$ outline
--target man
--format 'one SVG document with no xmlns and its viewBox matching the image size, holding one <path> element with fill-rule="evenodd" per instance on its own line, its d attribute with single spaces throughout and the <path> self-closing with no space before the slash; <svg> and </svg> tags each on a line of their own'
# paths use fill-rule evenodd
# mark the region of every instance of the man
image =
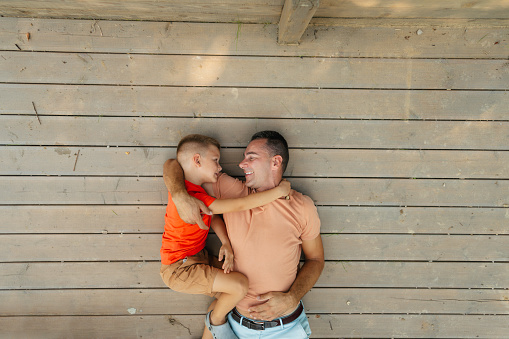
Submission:
<svg viewBox="0 0 509 339">
<path fill-rule="evenodd" d="M 287 199 L 279 199 L 267 205 L 243 212 L 226 213 L 224 217 L 234 252 L 235 270 L 245 274 L 249 281 L 249 293 L 228 316 L 228 320 L 235 334 L 240 338 L 307 338 L 311 334 L 307 319 L 300 300 L 314 286 L 320 275 L 324 265 L 323 245 L 320 235 L 320 223 L 316 209 L 310 198 L 292 189 Z M 238 165 L 244 170 L 246 181 L 243 182 L 223 174 L 219 178 L 217 183 L 205 186 L 206 191 L 218 198 L 235 198 L 276 187 L 281 180 L 289 159 L 287 142 L 279 133 L 272 131 L 264 131 L 255 134 L 246 149 L 243 161 Z M 200 202 L 189 197 L 183 185 L 182 171 L 177 161 L 167 162 L 164 172 L 165 182 L 170 191 L 181 218 L 190 223 L 197 223 L 201 221 L 200 210 L 208 214 L 207 208 Z M 302 249 L 306 260 L 301 269 L 297 269 Z"/>
</svg>

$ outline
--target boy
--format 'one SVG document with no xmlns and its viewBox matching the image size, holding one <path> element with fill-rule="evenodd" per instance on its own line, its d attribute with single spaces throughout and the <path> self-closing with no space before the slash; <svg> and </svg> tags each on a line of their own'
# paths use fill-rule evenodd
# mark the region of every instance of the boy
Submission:
<svg viewBox="0 0 509 339">
<path fill-rule="evenodd" d="M 230 272 L 233 267 L 233 253 L 224 223 L 220 217 L 203 214 L 203 223 L 192 225 L 181 221 L 170 194 L 165 219 L 165 230 L 162 238 L 161 257 L 161 276 L 166 285 L 176 291 L 193 294 L 205 294 L 217 298 L 212 310 L 208 313 L 205 321 L 207 326 L 214 338 L 228 339 L 236 337 L 226 319 L 228 312 L 247 294 L 248 286 L 247 278 L 239 272 Z M 264 205 L 289 194 L 291 185 L 286 181 L 282 181 L 280 185 L 270 190 L 236 199 L 216 199 L 208 195 L 200 185 L 207 183 L 215 183 L 221 170 L 219 163 L 220 153 L 220 144 L 214 139 L 203 135 L 193 134 L 185 137 L 180 141 L 177 150 L 177 159 L 183 170 L 186 188 L 190 195 L 204 202 L 207 207 L 215 214 L 246 210 Z M 219 260 L 224 259 L 224 263 L 221 267 L 217 259 L 209 255 L 204 248 L 209 226 L 213 228 L 222 244 L 219 254 Z M 205 330 L 204 337 L 208 336 Z"/>
</svg>

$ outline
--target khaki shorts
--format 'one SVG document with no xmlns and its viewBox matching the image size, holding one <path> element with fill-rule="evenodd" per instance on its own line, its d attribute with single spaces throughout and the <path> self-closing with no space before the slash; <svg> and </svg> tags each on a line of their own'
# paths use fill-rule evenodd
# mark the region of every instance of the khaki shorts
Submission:
<svg viewBox="0 0 509 339">
<path fill-rule="evenodd" d="M 207 251 L 204 249 L 195 255 L 184 258 L 170 265 L 161 265 L 160 274 L 164 283 L 170 288 L 175 291 L 191 294 L 202 294 L 214 297 L 221 292 L 212 292 L 213 283 L 217 274 L 221 269 L 222 265 L 215 256 L 209 256 Z"/>
</svg>

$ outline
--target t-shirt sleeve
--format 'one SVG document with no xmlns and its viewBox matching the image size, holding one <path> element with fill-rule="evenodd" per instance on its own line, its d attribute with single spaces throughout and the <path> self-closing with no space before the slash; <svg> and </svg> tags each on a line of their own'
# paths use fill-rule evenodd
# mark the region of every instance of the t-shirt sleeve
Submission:
<svg viewBox="0 0 509 339">
<path fill-rule="evenodd" d="M 304 225 L 301 236 L 301 240 L 312 240 L 316 238 L 320 233 L 320 228 L 321 224 L 317 210 L 317 209 L 313 202 L 311 198 L 305 196 L 304 205 L 305 216 L 304 221 Z"/>
<path fill-rule="evenodd" d="M 244 184 L 244 182 L 230 176 L 224 173 L 222 173 L 219 177 L 217 181 L 213 186 L 214 194 L 218 199 L 223 199 L 238 198 L 247 195 L 248 191 Z"/>
<path fill-rule="evenodd" d="M 197 192 L 193 194 L 194 197 L 202 201 L 207 207 L 211 205 L 211 204 L 217 199 L 211 196 L 206 193 L 198 192 Z"/>
</svg>

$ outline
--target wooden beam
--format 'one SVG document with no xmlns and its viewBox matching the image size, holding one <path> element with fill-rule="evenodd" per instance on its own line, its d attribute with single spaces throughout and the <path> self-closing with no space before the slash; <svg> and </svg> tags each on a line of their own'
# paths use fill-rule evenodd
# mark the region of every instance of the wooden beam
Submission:
<svg viewBox="0 0 509 339">
<path fill-rule="evenodd" d="M 319 6 L 319 0 L 285 0 L 285 2 L 280 19 L 279 26 L 278 43 L 281 44 L 299 44 L 298 43 L 310 21 Z"/>
</svg>

